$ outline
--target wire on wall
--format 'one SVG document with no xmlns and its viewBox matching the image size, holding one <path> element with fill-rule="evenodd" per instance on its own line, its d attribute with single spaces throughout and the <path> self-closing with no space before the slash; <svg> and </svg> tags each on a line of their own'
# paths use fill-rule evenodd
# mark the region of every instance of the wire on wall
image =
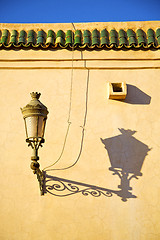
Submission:
<svg viewBox="0 0 160 240">
<path fill-rule="evenodd" d="M 83 125 L 79 127 L 83 128 L 82 129 L 82 134 L 80 148 L 79 153 L 74 163 L 67 167 L 54 169 L 49 169 L 45 171 L 61 170 L 66 170 L 74 166 L 75 164 L 76 166 L 76 164 L 80 158 L 82 152 L 84 140 L 85 132 L 85 128 L 87 117 L 87 111 L 88 101 L 88 97 L 89 81 L 89 71 L 88 69 L 87 80 L 86 92 L 86 96 L 85 111 Z"/>
<path fill-rule="evenodd" d="M 75 162 L 69 166 L 64 168 L 55 169 L 48 169 L 49 168 L 53 167 L 53 166 L 59 162 L 63 155 L 65 148 L 71 124 L 71 119 L 70 121 L 71 115 L 72 103 L 72 99 L 73 81 L 73 72 L 74 54 L 74 34 L 72 31 L 72 63 L 71 74 L 70 91 L 70 95 L 68 115 L 67 124 L 68 122 L 67 130 L 65 136 L 64 141 L 60 155 L 56 161 L 52 164 L 44 168 L 43 171 L 45 170 L 47 171 L 58 170 L 65 170 L 70 168 L 74 166 L 78 161 L 81 155 L 83 146 L 84 136 L 85 127 L 86 123 L 87 115 L 88 95 L 89 77 L 89 69 L 88 71 L 87 78 L 86 95 L 86 101 L 85 112 L 83 124 L 81 127 L 82 127 L 82 133 L 80 149 L 78 156 Z M 76 29 L 74 25 L 74 23 L 71 24 L 76 32 Z"/>
</svg>

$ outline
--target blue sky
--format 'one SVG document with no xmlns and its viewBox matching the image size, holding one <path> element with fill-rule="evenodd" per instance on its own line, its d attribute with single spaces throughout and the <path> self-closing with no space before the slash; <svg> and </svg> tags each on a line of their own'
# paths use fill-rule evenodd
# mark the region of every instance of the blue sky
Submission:
<svg viewBox="0 0 160 240">
<path fill-rule="evenodd" d="M 26 0 L 12 0 L 4 1 L 0 0 L 1 5 L 0 22 L 3 23 L 48 23 L 81 22 L 94 22 L 133 21 L 143 21 L 160 20 L 160 0 L 132 0 L 134 1 L 126 0 L 99 0 L 83 0 L 77 1 L 69 0 L 62 1 L 64 0 L 42 0 Z"/>
</svg>

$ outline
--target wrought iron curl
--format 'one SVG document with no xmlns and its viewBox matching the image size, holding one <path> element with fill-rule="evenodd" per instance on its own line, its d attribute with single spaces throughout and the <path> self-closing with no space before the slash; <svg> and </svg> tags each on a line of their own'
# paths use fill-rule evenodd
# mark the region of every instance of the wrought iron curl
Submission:
<svg viewBox="0 0 160 240">
<path fill-rule="evenodd" d="M 99 197 L 101 194 L 102 193 L 98 190 L 94 190 L 96 189 L 92 190 L 94 189 L 86 189 L 82 191 L 82 193 L 84 196 L 88 196 L 89 194 L 93 196 L 94 197 Z"/>
<path fill-rule="evenodd" d="M 75 192 L 79 192 L 80 191 L 78 187 L 74 185 L 70 184 L 67 185 L 71 188 L 68 188 L 66 185 L 66 188 L 70 191 Z"/>
<path fill-rule="evenodd" d="M 82 193 L 82 195 L 86 196 L 90 195 L 94 197 L 99 197 L 102 195 L 107 196 L 105 197 L 110 197 L 112 196 L 112 192 L 104 190 L 98 189 L 98 186 L 96 189 L 95 186 L 93 188 L 91 187 L 84 188 L 84 185 L 83 188 L 85 189 L 83 189 L 79 186 L 77 186 L 75 182 L 75 184 L 63 182 L 63 180 L 61 180 L 57 178 L 58 179 L 52 179 L 47 181 L 48 184 L 46 184 L 46 191 L 53 195 L 61 197 L 68 196 L 78 193 Z M 54 182 L 54 184 L 51 184 L 51 182 Z M 58 193 L 59 191 L 59 195 Z"/>
<path fill-rule="evenodd" d="M 66 187 L 64 183 L 60 181 L 57 183 L 52 184 L 54 185 L 46 185 L 46 191 L 47 189 L 50 190 L 63 191 L 67 188 Z"/>
</svg>

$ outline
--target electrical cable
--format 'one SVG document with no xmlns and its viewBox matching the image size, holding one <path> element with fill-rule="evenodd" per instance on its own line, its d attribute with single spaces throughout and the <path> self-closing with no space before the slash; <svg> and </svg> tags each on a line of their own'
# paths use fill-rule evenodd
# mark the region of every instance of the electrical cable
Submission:
<svg viewBox="0 0 160 240">
<path fill-rule="evenodd" d="M 82 128 L 82 135 L 80 149 L 78 156 L 75 162 L 69 166 L 67 167 L 55 169 L 49 169 L 46 171 L 61 170 L 66 170 L 74 166 L 78 161 L 81 155 L 83 147 L 84 138 L 85 132 L 85 128 L 87 117 L 87 113 L 88 99 L 88 95 L 89 79 L 89 71 L 88 69 L 87 82 L 86 97 L 86 106 L 84 119 L 83 126 L 81 126 Z"/>
<path fill-rule="evenodd" d="M 73 67 L 74 51 L 74 40 L 73 31 L 72 34 L 72 61 L 71 76 L 70 90 L 70 94 L 69 109 L 67 123 L 68 123 L 67 130 L 65 135 L 64 142 L 62 148 L 62 150 L 59 157 L 58 158 L 54 163 L 44 168 L 43 171 L 53 166 L 57 163 L 58 163 L 62 156 L 64 151 L 67 140 L 68 135 L 71 123 L 70 120 L 71 111 L 72 103 L 72 96 L 73 80 Z M 72 22 L 72 25 L 74 29 L 75 30 L 76 30 L 74 25 Z"/>
<path fill-rule="evenodd" d="M 64 140 L 64 141 L 61 153 L 58 159 L 52 164 L 44 168 L 43 171 L 45 170 L 47 171 L 60 170 L 65 170 L 70 168 L 74 166 L 78 161 L 81 155 L 83 146 L 84 134 L 86 122 L 87 116 L 87 111 L 88 99 L 88 95 L 89 77 L 89 69 L 88 71 L 87 80 L 86 97 L 86 106 L 84 120 L 82 128 L 82 134 L 80 150 L 77 158 L 75 162 L 71 165 L 67 167 L 56 169 L 49 169 L 48 168 L 52 167 L 59 162 L 64 152 L 70 127 L 71 125 L 70 117 L 71 117 L 72 102 L 72 98 L 73 80 L 73 71 L 74 53 L 74 35 L 72 31 L 72 61 L 71 76 L 70 93 L 69 109 L 68 114 L 68 119 L 67 121 L 68 125 L 66 133 Z M 72 24 L 72 25 L 75 31 L 76 31 L 76 29 L 73 23 Z M 48 170 L 46 170 L 47 168 Z"/>
</svg>

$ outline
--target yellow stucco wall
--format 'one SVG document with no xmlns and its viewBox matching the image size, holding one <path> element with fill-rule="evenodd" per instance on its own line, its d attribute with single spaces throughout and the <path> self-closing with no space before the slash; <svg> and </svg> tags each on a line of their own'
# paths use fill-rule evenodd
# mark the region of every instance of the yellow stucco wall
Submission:
<svg viewBox="0 0 160 240">
<path fill-rule="evenodd" d="M 0 157 L 1 161 L 0 176 L 1 189 L 0 200 L 0 217 L 1 221 L 0 228 L 0 239 L 5 240 L 122 240 L 160 240 L 160 225 L 159 220 L 160 208 L 159 204 L 160 196 L 160 165 L 159 161 L 160 149 L 160 79 L 160 50 L 116 51 L 112 50 L 90 51 L 77 51 L 59 50 L 51 51 L 17 50 L 0 50 L 0 104 L 1 113 L 0 130 L 1 139 L 0 144 Z M 48 107 L 49 113 L 45 136 L 46 141 L 43 147 L 39 151 L 41 170 L 59 160 L 55 165 L 46 169 L 46 194 L 40 197 L 38 183 L 30 168 L 31 149 L 26 147 L 24 125 L 20 108 L 26 105 L 30 99 L 29 92 L 37 91 L 42 93 L 40 100 Z M 128 87 L 128 94 L 125 101 L 107 100 L 107 82 L 126 82 Z M 109 27 L 127 27 L 136 28 L 140 26 L 146 29 L 150 27 L 159 27 L 160 22 L 140 23 L 109 23 Z M 79 187 L 80 192 L 68 195 L 74 193 L 66 189 L 62 191 L 53 191 L 53 184 L 58 182 L 54 177 L 60 178 L 72 191 L 71 186 Z M 47 25 L 42 24 L 41 28 L 68 29 L 70 25 L 60 24 Z M 105 27 L 107 23 L 92 23 L 87 25 L 79 24 L 79 29 L 88 28 L 92 29 L 94 25 Z M 7 25 L 3 24 L 0 28 L 15 29 L 21 29 L 22 25 Z M 112 170 L 114 166 L 118 167 L 119 171 Z M 23 25 L 23 29 L 27 29 L 29 25 Z M 92 184 L 92 191 L 88 188 Z M 39 25 L 32 26 L 38 29 Z M 109 195 L 105 194 L 109 189 Z M 94 194 L 93 189 L 97 189 Z M 64 146 L 62 157 L 61 155 Z M 62 196 L 52 195 L 57 194 Z"/>
</svg>

